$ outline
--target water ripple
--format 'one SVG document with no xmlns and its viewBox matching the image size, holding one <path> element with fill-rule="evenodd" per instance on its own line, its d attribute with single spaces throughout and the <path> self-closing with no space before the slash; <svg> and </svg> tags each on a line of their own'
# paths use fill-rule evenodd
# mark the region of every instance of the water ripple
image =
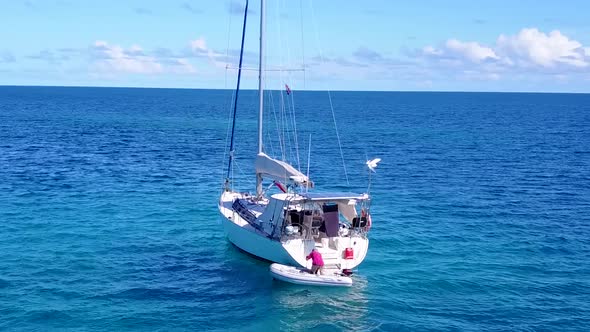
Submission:
<svg viewBox="0 0 590 332">
<path fill-rule="evenodd" d="M 371 93 L 337 92 L 333 95 L 352 188 L 339 184 L 343 176 L 339 150 L 333 147 L 334 133 L 314 122 L 301 126 L 301 137 L 313 137 L 311 174 L 318 186 L 331 190 L 361 190 L 367 186 L 366 153 L 383 158 L 372 184 L 374 225 L 371 231 L 371 251 L 354 276 L 355 286 L 349 289 L 315 289 L 271 280 L 267 265 L 242 254 L 225 241 L 216 207 L 221 181 L 227 114 L 223 106 L 231 91 L 13 87 L 0 87 L 0 166 L 0 197 L 0 291 L 0 330 L 206 330 L 217 331 L 302 330 L 409 331 L 422 330 L 507 331 L 585 331 L 590 324 L 590 217 L 590 112 L 588 95 L 535 94 Z M 236 131 L 237 162 L 244 175 L 238 179 L 252 182 L 254 146 L 250 132 L 256 129 L 256 115 L 245 112 Z M 301 92 L 298 119 L 331 117 L 330 105 L 320 92 Z M 244 91 L 244 100 L 255 99 L 255 92 Z"/>
</svg>

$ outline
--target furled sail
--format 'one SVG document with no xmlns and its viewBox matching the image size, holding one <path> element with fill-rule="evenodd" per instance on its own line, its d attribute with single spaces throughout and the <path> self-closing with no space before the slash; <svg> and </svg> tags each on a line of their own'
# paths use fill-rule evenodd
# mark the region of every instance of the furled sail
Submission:
<svg viewBox="0 0 590 332">
<path fill-rule="evenodd" d="M 262 152 L 257 155 L 255 163 L 256 173 L 260 174 L 264 177 L 289 183 L 294 183 L 298 185 L 313 187 L 313 182 L 309 180 L 309 178 L 292 166 L 286 162 L 274 159 Z"/>
</svg>

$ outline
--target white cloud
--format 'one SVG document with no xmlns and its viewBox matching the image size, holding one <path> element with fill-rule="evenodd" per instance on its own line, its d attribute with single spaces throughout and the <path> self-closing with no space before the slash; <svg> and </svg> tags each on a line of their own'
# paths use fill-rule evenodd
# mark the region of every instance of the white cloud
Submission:
<svg viewBox="0 0 590 332">
<path fill-rule="evenodd" d="M 479 87 L 494 86 L 502 88 L 522 84 L 544 82 L 549 86 L 557 81 L 570 83 L 590 78 L 590 45 L 585 45 L 559 31 L 545 33 L 534 28 L 526 28 L 511 34 L 497 35 L 490 44 L 475 40 L 465 41 L 458 38 L 449 38 L 438 44 L 427 45 L 421 48 L 412 50 L 402 49 L 403 57 L 392 57 L 366 47 L 359 48 L 347 58 L 336 57 L 328 58 L 331 71 L 327 72 L 324 65 L 319 65 L 317 61 L 306 64 L 313 65 L 326 77 L 361 77 L 370 80 L 386 80 L 395 81 L 404 78 L 408 84 L 416 84 L 418 79 L 434 82 L 433 86 L 443 86 L 447 82 L 454 84 L 458 82 L 474 82 Z"/>
<path fill-rule="evenodd" d="M 502 77 L 497 73 L 489 73 L 487 76 L 488 79 L 491 80 L 498 80 Z"/>
<path fill-rule="evenodd" d="M 354 52 L 353 56 L 358 59 L 373 62 L 378 62 L 384 59 L 382 55 L 379 53 L 373 50 L 369 49 L 365 47 L 360 47 Z"/>
<path fill-rule="evenodd" d="M 206 53 L 208 49 L 206 43 L 205 39 L 203 37 L 199 37 L 201 38 L 191 41 L 190 42 L 190 46 L 192 51 L 196 53 Z"/>
<path fill-rule="evenodd" d="M 91 52 L 94 68 L 103 73 L 120 73 L 143 74 L 162 74 L 166 73 L 185 74 L 193 74 L 197 72 L 193 65 L 186 58 L 173 56 L 172 54 L 160 54 L 163 52 L 159 52 L 146 53 L 140 45 L 133 45 L 126 49 L 117 45 L 112 45 L 104 41 L 96 41 L 91 48 Z M 204 40 L 202 44 L 197 44 L 200 48 L 205 48 Z"/>
<path fill-rule="evenodd" d="M 566 75 L 561 74 L 557 74 L 552 77 L 556 78 L 554 79 L 560 82 L 567 82 L 568 80 L 568 76 Z"/>
<path fill-rule="evenodd" d="M 590 68 L 590 47 L 582 45 L 579 41 L 571 39 L 567 36 L 556 30 L 547 34 L 535 28 L 526 28 L 513 35 L 500 35 L 494 44 L 486 45 L 475 42 L 466 42 L 455 39 L 450 39 L 437 47 L 433 46 L 427 46 L 409 55 L 416 60 L 418 65 L 428 68 L 432 71 L 447 75 L 462 71 L 462 77 L 466 79 L 489 80 L 499 80 L 520 75 L 578 75 L 582 69 L 587 73 Z"/>
<path fill-rule="evenodd" d="M 426 55 L 442 56 L 443 55 L 443 51 L 435 48 L 432 46 L 427 46 L 422 49 L 422 52 Z"/>
<path fill-rule="evenodd" d="M 128 49 L 127 50 L 117 45 L 111 45 L 104 41 L 96 41 L 91 49 L 95 57 L 95 66 L 102 71 L 111 71 L 141 74 L 155 74 L 163 72 L 163 66 L 153 57 L 144 55 L 141 47 L 135 45 Z"/>
<path fill-rule="evenodd" d="M 182 58 L 180 59 L 176 59 L 174 63 L 172 65 L 171 63 L 172 69 L 172 71 L 176 73 L 195 73 L 197 72 L 195 68 L 193 66 L 187 59 Z"/>
<path fill-rule="evenodd" d="M 487 59 L 498 59 L 498 57 L 494 51 L 491 48 L 483 46 L 475 42 L 462 42 L 455 39 L 451 39 L 446 42 L 445 47 L 445 51 L 453 54 L 460 57 L 464 57 L 473 62 L 480 62 Z"/>
<path fill-rule="evenodd" d="M 479 63 L 488 60 L 498 60 L 499 58 L 493 49 L 489 47 L 483 46 L 476 42 L 463 42 L 456 39 L 448 39 L 445 44 L 440 47 L 427 46 L 421 49 L 421 55 L 432 58 L 454 63 L 457 61 L 468 61 L 474 63 Z"/>
<path fill-rule="evenodd" d="M 512 61 L 525 65 L 530 64 L 545 67 L 553 67 L 559 64 L 569 65 L 576 67 L 587 67 L 590 62 L 586 57 L 590 55 L 587 48 L 583 48 L 581 43 L 575 40 L 570 39 L 559 31 L 555 30 L 547 34 L 544 33 L 535 28 L 524 28 L 517 35 L 511 36 L 500 35 L 497 40 L 496 47 L 499 53 Z"/>
<path fill-rule="evenodd" d="M 0 63 L 6 63 L 15 62 L 16 60 L 16 59 L 12 53 L 8 51 L 6 51 L 0 50 Z"/>
<path fill-rule="evenodd" d="M 468 80 L 475 81 L 496 81 L 500 79 L 501 79 L 501 75 L 497 73 L 481 71 L 482 70 L 465 70 L 461 73 L 461 77 Z"/>
<path fill-rule="evenodd" d="M 132 45 L 127 53 L 137 55 L 143 55 L 143 49 L 138 45 Z"/>
<path fill-rule="evenodd" d="M 191 51 L 194 56 L 201 57 L 207 57 L 210 62 L 217 68 L 224 68 L 229 65 L 229 61 L 228 57 L 224 54 L 215 51 L 207 46 L 205 39 L 202 37 L 198 38 L 198 39 L 190 41 L 189 46 Z"/>
</svg>

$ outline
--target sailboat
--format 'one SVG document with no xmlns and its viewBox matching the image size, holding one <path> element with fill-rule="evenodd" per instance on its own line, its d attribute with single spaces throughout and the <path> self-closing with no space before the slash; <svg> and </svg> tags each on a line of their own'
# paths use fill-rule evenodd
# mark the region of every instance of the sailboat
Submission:
<svg viewBox="0 0 590 332">
<path fill-rule="evenodd" d="M 246 1 L 236 92 L 234 96 L 232 129 L 227 176 L 218 204 L 224 232 L 231 243 L 246 253 L 271 262 L 303 268 L 312 265 L 305 257 L 315 248 L 322 254 L 324 262 L 323 273 L 341 273 L 350 274 L 366 257 L 369 246 L 368 234 L 371 226 L 370 207 L 370 198 L 368 193 L 317 192 L 312 180 L 308 176 L 286 161 L 273 158 L 266 153 L 263 143 L 264 76 L 265 26 L 265 1 L 261 0 L 260 19 L 260 36 L 258 74 L 258 150 L 254 164 L 255 168 L 256 186 L 254 193 L 233 190 L 230 177 L 232 164 L 234 160 L 234 140 L 235 118 L 241 74 L 245 32 L 248 12 L 248 1 Z M 264 190 L 266 182 L 280 184 L 282 191 L 271 194 Z"/>
</svg>

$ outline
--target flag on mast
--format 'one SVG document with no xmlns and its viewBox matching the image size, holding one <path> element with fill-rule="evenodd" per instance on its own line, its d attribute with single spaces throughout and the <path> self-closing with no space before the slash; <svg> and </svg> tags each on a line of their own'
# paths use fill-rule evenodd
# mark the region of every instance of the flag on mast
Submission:
<svg viewBox="0 0 590 332">
<path fill-rule="evenodd" d="M 290 95 L 291 94 L 291 90 L 289 86 L 286 84 L 285 85 L 287 95 Z"/>
</svg>

